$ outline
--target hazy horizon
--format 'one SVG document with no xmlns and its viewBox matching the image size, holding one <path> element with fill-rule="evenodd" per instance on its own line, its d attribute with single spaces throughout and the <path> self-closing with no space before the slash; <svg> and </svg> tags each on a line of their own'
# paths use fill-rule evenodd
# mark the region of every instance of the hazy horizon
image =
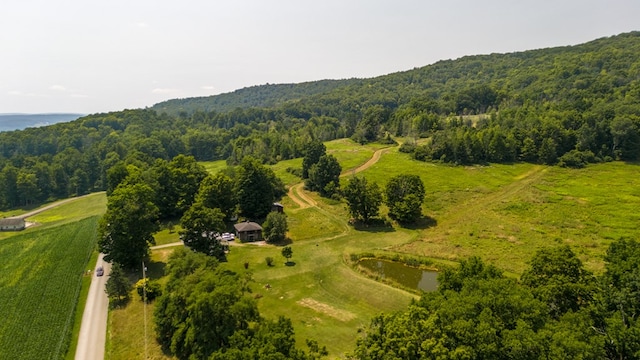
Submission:
<svg viewBox="0 0 640 360">
<path fill-rule="evenodd" d="M 66 0 L 64 5 L 44 0 L 9 1 L 0 15 L 0 48 L 5 55 L 0 60 L 3 76 L 0 85 L 0 113 L 95 113 L 147 107 L 169 99 L 216 95 L 255 85 L 305 82 L 327 79 L 368 78 L 406 70 L 468 55 L 503 53 L 577 44 L 636 30 L 640 3 L 631 0 L 595 1 L 534 1 L 510 2 L 505 0 L 432 2 L 413 0 L 362 0 L 303 3 L 290 0 L 218 2 L 196 0 L 179 4 L 166 0 L 113 1 L 106 4 L 89 3 L 78 0 Z"/>
</svg>

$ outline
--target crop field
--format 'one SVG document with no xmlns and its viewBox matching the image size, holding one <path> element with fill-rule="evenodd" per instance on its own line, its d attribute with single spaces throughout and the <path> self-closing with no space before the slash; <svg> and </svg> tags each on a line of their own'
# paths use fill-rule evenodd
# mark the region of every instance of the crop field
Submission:
<svg viewBox="0 0 640 360">
<path fill-rule="evenodd" d="M 97 216 L 36 232 L 26 232 L 0 241 L 0 319 L 0 359 L 54 359 L 63 358 L 67 351 L 75 318 L 75 312 L 83 277 L 88 276 L 85 272 L 87 264 L 96 245 Z"/>
</svg>

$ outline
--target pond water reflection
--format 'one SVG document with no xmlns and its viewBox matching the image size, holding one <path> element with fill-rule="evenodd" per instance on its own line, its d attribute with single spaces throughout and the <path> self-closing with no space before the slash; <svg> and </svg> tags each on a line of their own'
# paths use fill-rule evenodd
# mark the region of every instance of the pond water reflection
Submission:
<svg viewBox="0 0 640 360">
<path fill-rule="evenodd" d="M 376 273 L 382 278 L 387 278 L 406 287 L 426 291 L 433 291 L 437 290 L 438 284 L 436 271 L 426 270 L 410 267 L 401 263 L 378 259 L 362 259 L 358 264 L 371 271 Z"/>
</svg>

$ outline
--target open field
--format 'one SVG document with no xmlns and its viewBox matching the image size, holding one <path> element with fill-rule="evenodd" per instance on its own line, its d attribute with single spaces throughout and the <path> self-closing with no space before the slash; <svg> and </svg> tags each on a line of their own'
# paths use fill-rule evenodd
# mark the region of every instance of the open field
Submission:
<svg viewBox="0 0 640 360">
<path fill-rule="evenodd" d="M 27 231 L 0 241 L 0 263 L 2 267 L 0 274 L 0 316 L 3 320 L 0 324 L 0 359 L 38 359 L 61 358 L 66 354 L 75 320 L 75 313 L 84 276 L 93 276 L 86 273 L 86 267 L 96 244 L 97 216 L 59 226 L 46 228 L 36 231 Z"/>
<path fill-rule="evenodd" d="M 381 312 L 403 309 L 415 295 L 371 280 L 351 269 L 347 260 L 350 254 L 371 253 L 390 255 L 398 253 L 433 259 L 436 265 L 477 255 L 516 276 L 520 274 L 535 251 L 545 246 L 570 245 L 590 270 L 602 270 L 602 257 L 610 241 L 621 236 L 639 237 L 640 180 L 637 165 L 618 163 L 595 164 L 581 170 L 526 164 L 459 167 L 415 161 L 392 148 L 385 151 L 377 162 L 360 174 L 384 187 L 391 176 L 403 173 L 417 174 L 423 179 L 427 193 L 422 212 L 434 220 L 435 226 L 397 227 L 355 229 L 347 224 L 348 215 L 344 203 L 321 198 L 315 193 L 303 192 L 311 206 L 302 208 L 286 196 L 282 201 L 288 217 L 294 266 L 285 266 L 280 247 L 247 245 L 232 247 L 224 267 L 240 273 L 245 272 L 243 264 L 247 261 L 254 280 L 253 288 L 262 315 L 269 318 L 284 315 L 292 319 L 299 344 L 309 337 L 328 347 L 331 358 L 340 357 L 354 347 L 357 330 L 369 323 L 371 317 Z M 135 297 L 128 307 L 112 312 L 111 322 L 110 359 L 142 359 L 140 344 L 142 305 Z M 326 147 L 341 160 L 344 169 L 354 169 L 368 160 L 379 147 L 362 147 L 347 140 L 329 142 Z M 154 266 L 159 277 L 170 249 L 154 250 Z M 273 167 L 279 176 L 286 172 L 286 167 L 300 167 L 301 158 L 279 163 Z M 154 343 L 148 347 L 150 358 L 168 359 Z M 265 257 L 275 258 L 275 267 L 266 266 Z M 289 174 L 288 185 L 296 184 L 297 178 Z M 343 183 L 351 176 L 347 170 Z"/>
<path fill-rule="evenodd" d="M 618 162 L 597 164 L 579 170 L 528 164 L 498 165 L 479 167 L 454 167 L 413 161 L 405 154 L 390 152 L 363 175 L 384 186 L 386 177 L 401 171 L 420 175 L 425 184 L 427 195 L 424 206 L 425 214 L 437 220 L 437 226 L 420 231 L 416 241 L 395 247 L 396 251 L 429 257 L 453 260 L 476 255 L 512 273 L 519 274 L 526 268 L 527 262 L 535 251 L 545 246 L 570 245 L 589 269 L 597 272 L 603 269 L 602 257 L 610 241 L 625 236 L 640 237 L 640 215 L 637 210 L 640 206 L 640 179 L 637 166 Z"/>
</svg>

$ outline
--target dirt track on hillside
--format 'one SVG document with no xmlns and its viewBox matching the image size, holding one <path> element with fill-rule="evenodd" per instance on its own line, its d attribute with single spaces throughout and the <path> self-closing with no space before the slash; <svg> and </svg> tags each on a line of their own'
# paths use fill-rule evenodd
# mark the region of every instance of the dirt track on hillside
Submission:
<svg viewBox="0 0 640 360">
<path fill-rule="evenodd" d="M 299 209 L 303 209 L 317 206 L 317 202 L 307 195 L 304 191 L 304 182 L 303 182 L 290 186 L 288 193 L 288 197 L 299 206 Z M 340 177 L 350 176 L 361 172 L 369 168 L 378 162 L 382 155 L 391 148 L 383 148 L 375 151 L 371 158 L 363 164 L 352 170 L 342 173 Z"/>
</svg>

